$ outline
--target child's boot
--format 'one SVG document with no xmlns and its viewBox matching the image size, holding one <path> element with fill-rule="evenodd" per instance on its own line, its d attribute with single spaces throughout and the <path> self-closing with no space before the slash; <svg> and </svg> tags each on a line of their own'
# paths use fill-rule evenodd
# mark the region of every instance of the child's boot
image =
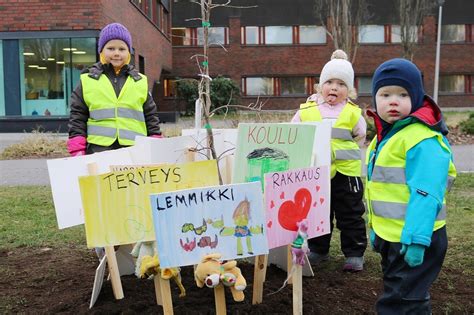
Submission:
<svg viewBox="0 0 474 315">
<path fill-rule="evenodd" d="M 364 261 L 364 257 L 347 257 L 345 263 L 343 267 L 343 271 L 354 272 L 358 272 L 363 270 Z"/>
</svg>

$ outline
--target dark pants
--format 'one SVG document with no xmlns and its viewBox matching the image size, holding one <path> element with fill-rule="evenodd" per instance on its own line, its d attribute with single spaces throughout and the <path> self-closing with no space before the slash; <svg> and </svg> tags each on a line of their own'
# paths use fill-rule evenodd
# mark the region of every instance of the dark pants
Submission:
<svg viewBox="0 0 474 315">
<path fill-rule="evenodd" d="M 332 233 L 308 240 L 308 245 L 311 251 L 323 255 L 329 252 L 331 237 L 334 226 L 333 222 L 335 216 L 336 222 L 336 226 L 341 232 L 341 249 L 346 257 L 363 257 L 367 244 L 367 239 L 365 222 L 363 216 L 365 209 L 362 199 L 363 195 L 363 186 L 360 177 L 350 177 L 337 172 L 335 176 L 331 181 L 331 205 L 330 214 L 331 232 Z"/>
<path fill-rule="evenodd" d="M 99 153 L 100 152 L 106 151 L 119 149 L 124 147 L 126 147 L 121 145 L 117 142 L 119 141 L 117 139 L 112 145 L 108 146 L 102 146 L 90 143 L 87 144 L 86 153 L 87 154 Z"/>
<path fill-rule="evenodd" d="M 377 236 L 374 243 L 374 249 L 382 255 L 382 266 L 384 286 L 384 291 L 382 295 L 378 300 L 376 304 L 377 314 L 431 314 L 431 309 L 429 289 L 437 277 L 441 269 L 447 249 L 447 239 L 446 228 L 444 227 L 433 233 L 430 247 L 425 250 L 423 263 L 419 266 L 412 268 L 404 261 L 404 256 L 400 255 L 401 243 L 394 243 L 386 241 Z"/>
</svg>

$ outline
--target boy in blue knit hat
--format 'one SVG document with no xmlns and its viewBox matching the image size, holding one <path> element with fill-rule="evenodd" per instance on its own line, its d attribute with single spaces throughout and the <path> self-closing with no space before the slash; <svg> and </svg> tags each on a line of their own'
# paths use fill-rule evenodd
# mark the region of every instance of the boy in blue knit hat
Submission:
<svg viewBox="0 0 474 315">
<path fill-rule="evenodd" d="M 161 137 L 156 104 L 148 91 L 147 77 L 140 73 L 130 64 L 132 45 L 132 39 L 129 31 L 120 23 L 111 23 L 104 27 L 100 34 L 98 42 L 98 51 L 100 55 L 100 61 L 88 68 L 81 74 L 79 83 L 71 96 L 71 108 L 70 112 L 68 150 L 72 156 L 88 154 L 130 146 L 134 144 L 135 136 L 144 136 Z"/>
<path fill-rule="evenodd" d="M 372 92 L 375 111 L 368 111 L 368 115 L 374 118 L 377 134 L 369 146 L 367 152 L 367 176 L 366 195 L 368 210 L 370 240 L 374 250 L 381 254 L 384 286 L 384 291 L 375 304 L 378 314 L 431 314 L 429 288 L 439 274 L 447 249 L 445 194 L 450 187 L 456 175 L 455 167 L 452 162 L 452 153 L 446 137 L 447 131 L 439 108 L 424 91 L 421 74 L 417 67 L 408 60 L 396 58 L 382 63 L 375 71 L 372 84 Z"/>
</svg>

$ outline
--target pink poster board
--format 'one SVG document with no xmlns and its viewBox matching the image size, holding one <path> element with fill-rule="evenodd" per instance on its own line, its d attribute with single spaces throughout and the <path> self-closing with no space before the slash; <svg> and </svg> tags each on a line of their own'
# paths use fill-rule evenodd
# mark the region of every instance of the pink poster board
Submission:
<svg viewBox="0 0 474 315">
<path fill-rule="evenodd" d="M 329 166 L 316 167 L 296 169 L 288 171 L 268 173 L 265 176 L 265 192 L 266 220 L 268 244 L 270 249 L 293 243 L 297 230 L 296 223 L 307 217 L 309 224 L 308 237 L 311 238 L 329 233 L 330 229 L 329 215 L 330 211 L 330 191 Z"/>
</svg>

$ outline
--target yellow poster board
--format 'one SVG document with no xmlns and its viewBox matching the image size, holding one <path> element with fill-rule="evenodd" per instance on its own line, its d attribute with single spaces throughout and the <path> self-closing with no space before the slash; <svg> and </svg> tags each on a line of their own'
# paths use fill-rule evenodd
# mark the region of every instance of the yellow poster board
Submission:
<svg viewBox="0 0 474 315">
<path fill-rule="evenodd" d="M 95 176 L 80 177 L 79 182 L 84 211 L 85 227 L 88 247 L 100 247 L 134 243 L 141 241 L 155 240 L 152 215 L 149 194 L 216 185 L 219 185 L 218 179 L 217 164 L 215 160 L 204 161 L 181 164 L 171 164 L 112 172 Z"/>
</svg>

